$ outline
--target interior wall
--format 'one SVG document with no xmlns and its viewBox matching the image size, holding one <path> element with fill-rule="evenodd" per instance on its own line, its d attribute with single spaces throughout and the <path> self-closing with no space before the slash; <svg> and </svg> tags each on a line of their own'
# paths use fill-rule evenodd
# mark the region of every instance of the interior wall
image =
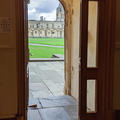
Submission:
<svg viewBox="0 0 120 120">
<path fill-rule="evenodd" d="M 117 4 L 116 2 L 116 29 L 115 33 L 116 31 L 115 38 L 115 51 L 114 66 L 114 99 L 113 97 L 114 101 L 113 99 L 114 105 L 114 109 L 116 110 L 120 110 L 120 11 L 119 13 L 120 9 L 120 6 L 119 8 L 120 4 L 120 0 L 116 0 Z"/>
<path fill-rule="evenodd" d="M 79 33 L 80 23 L 79 25 L 80 21 L 79 19 L 80 17 L 80 1 L 76 0 L 65 0 L 63 3 L 62 0 L 60 0 L 63 4 L 63 5 L 65 8 L 66 19 L 65 20 L 65 47 L 66 49 L 65 54 L 66 58 L 65 63 L 65 81 L 66 79 L 65 84 L 65 94 L 71 95 L 72 96 L 77 100 L 78 100 L 79 82 L 79 44 L 80 46 L 79 41 Z"/>
<path fill-rule="evenodd" d="M 96 53 L 97 55 L 97 21 L 98 13 L 97 15 L 98 9 L 98 5 L 97 3 L 99 2 L 94 1 L 90 1 L 89 4 L 89 10 L 88 15 L 89 13 L 88 18 L 88 56 L 87 67 L 96 67 L 97 65 L 97 58 L 96 60 L 97 56 Z"/>
<path fill-rule="evenodd" d="M 17 79 L 16 62 L 16 34 L 15 17 L 15 0 L 0 0 L 0 119 L 3 118 L 12 117 L 16 115 L 17 113 Z"/>
<path fill-rule="evenodd" d="M 72 13 L 72 36 L 71 49 L 72 47 L 71 54 L 71 95 L 78 100 L 79 86 L 79 64 L 80 60 L 79 56 L 80 48 L 79 49 L 80 45 L 80 34 L 79 36 L 80 30 L 79 32 L 80 28 L 80 1 L 74 0 L 73 4 Z M 97 38 L 97 2 L 90 2 L 89 7 L 89 16 L 88 33 L 88 66 L 91 67 L 96 67 L 96 46 L 97 40 L 96 42 Z M 89 98 L 89 103 L 93 103 L 92 100 L 92 98 Z M 89 96 L 93 96 L 94 91 L 92 91 Z M 93 87 L 94 88 L 93 84 L 89 87 Z"/>
<path fill-rule="evenodd" d="M 64 31 L 65 31 L 64 37 L 65 41 L 65 46 L 64 44 L 65 48 L 65 54 L 64 52 L 65 56 L 65 82 L 64 93 L 68 95 L 71 95 L 71 38 L 72 40 L 71 35 L 72 32 L 71 31 L 72 27 L 71 22 L 71 14 L 72 4 L 72 0 L 63 0 L 65 1 L 60 0 L 60 1 L 64 7 L 65 11 L 65 27 Z"/>
</svg>

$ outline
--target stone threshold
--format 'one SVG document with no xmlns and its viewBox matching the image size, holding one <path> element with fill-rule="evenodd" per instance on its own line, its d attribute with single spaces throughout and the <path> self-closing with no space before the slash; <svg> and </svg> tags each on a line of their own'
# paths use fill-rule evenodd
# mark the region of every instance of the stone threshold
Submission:
<svg viewBox="0 0 120 120">
<path fill-rule="evenodd" d="M 53 62 L 60 61 L 64 61 L 64 58 L 31 58 L 30 57 L 29 62 Z"/>
</svg>

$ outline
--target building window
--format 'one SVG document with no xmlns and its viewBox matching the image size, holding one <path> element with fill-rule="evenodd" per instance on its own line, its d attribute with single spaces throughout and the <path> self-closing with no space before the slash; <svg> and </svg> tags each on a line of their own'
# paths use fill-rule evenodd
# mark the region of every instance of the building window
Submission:
<svg viewBox="0 0 120 120">
<path fill-rule="evenodd" d="M 39 24 L 35 25 L 38 27 L 36 28 L 39 28 Z"/>
<path fill-rule="evenodd" d="M 43 28 L 43 25 L 39 26 L 42 28 Z"/>
<path fill-rule="evenodd" d="M 34 28 L 37 28 L 37 24 L 34 24 Z"/>
<path fill-rule="evenodd" d="M 50 32 L 47 33 L 50 34 Z"/>
<path fill-rule="evenodd" d="M 46 27 L 49 28 L 49 25 L 47 24 L 46 23 Z"/>
<path fill-rule="evenodd" d="M 54 28 L 54 24 L 52 24 L 52 28 Z"/>
<path fill-rule="evenodd" d="M 52 32 L 53 35 L 55 32 Z"/>
<path fill-rule="evenodd" d="M 33 32 L 31 32 L 32 37 L 33 36 Z"/>
<path fill-rule="evenodd" d="M 37 34 L 37 31 L 35 31 L 35 34 Z"/>
<path fill-rule="evenodd" d="M 60 37 L 62 37 L 62 31 L 60 31 Z"/>
</svg>

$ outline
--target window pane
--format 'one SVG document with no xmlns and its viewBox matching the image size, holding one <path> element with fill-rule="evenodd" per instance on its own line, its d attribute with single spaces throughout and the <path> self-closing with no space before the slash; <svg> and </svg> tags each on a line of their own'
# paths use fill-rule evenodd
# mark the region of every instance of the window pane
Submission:
<svg viewBox="0 0 120 120">
<path fill-rule="evenodd" d="M 87 113 L 96 113 L 97 110 L 95 109 L 97 108 L 96 101 L 96 89 L 97 91 L 96 86 L 96 80 L 87 80 Z"/>
<path fill-rule="evenodd" d="M 89 3 L 89 8 L 88 15 L 89 13 L 88 20 L 88 46 L 87 61 L 87 67 L 97 67 L 97 23 L 98 9 L 98 2 L 94 1 L 95 2 L 91 1 Z"/>
</svg>

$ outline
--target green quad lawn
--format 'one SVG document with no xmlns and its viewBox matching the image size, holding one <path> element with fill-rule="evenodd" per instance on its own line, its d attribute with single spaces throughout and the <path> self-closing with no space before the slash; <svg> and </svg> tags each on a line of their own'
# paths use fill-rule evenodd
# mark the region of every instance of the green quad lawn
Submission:
<svg viewBox="0 0 120 120">
<path fill-rule="evenodd" d="M 30 51 L 30 58 L 51 58 L 53 54 L 60 54 L 64 55 L 64 48 L 59 48 L 51 47 L 41 46 L 29 45 Z"/>
<path fill-rule="evenodd" d="M 64 38 L 29 38 L 29 43 L 42 44 L 50 45 L 59 46 L 64 46 Z"/>
</svg>

